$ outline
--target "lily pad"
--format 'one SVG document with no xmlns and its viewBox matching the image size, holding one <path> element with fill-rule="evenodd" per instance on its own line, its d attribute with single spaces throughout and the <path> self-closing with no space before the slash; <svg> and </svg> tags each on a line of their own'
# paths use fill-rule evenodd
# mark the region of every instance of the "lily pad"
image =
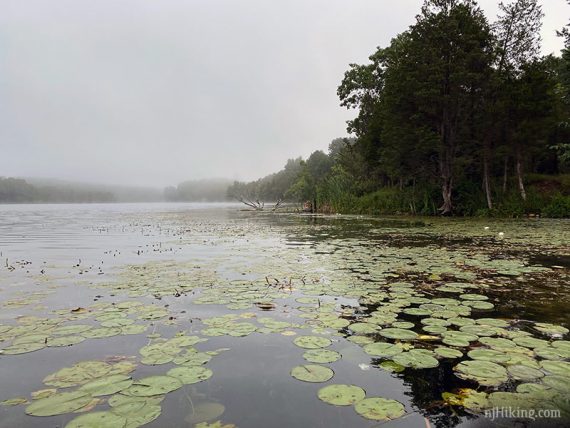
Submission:
<svg viewBox="0 0 570 428">
<path fill-rule="evenodd" d="M 123 391 L 124 394 L 142 397 L 147 397 L 166 394 L 175 390 L 181 387 L 182 383 L 179 379 L 169 376 L 150 376 L 139 380 L 133 383 L 131 387 Z"/>
<path fill-rule="evenodd" d="M 380 342 L 370 344 L 366 345 L 363 349 L 366 353 L 372 356 L 388 358 L 403 352 L 403 347 L 401 346 L 388 343 Z"/>
<path fill-rule="evenodd" d="M 172 369 L 167 372 L 167 375 L 178 379 L 184 384 L 192 384 L 201 382 L 210 378 L 213 374 L 212 370 L 199 366 L 183 366 L 181 367 L 177 367 Z"/>
<path fill-rule="evenodd" d="M 308 361 L 314 363 L 331 363 L 337 361 L 341 358 L 341 354 L 335 351 L 324 349 L 313 349 L 307 351 L 303 354 L 303 358 Z"/>
<path fill-rule="evenodd" d="M 127 426 L 127 419 L 122 416 L 109 411 L 98 411 L 89 413 L 79 416 L 66 424 L 65 428 L 114 428 L 118 427 L 122 428 Z"/>
<path fill-rule="evenodd" d="M 326 338 L 315 336 L 300 336 L 292 340 L 294 344 L 302 348 L 309 349 L 316 349 L 328 347 L 332 344 L 331 340 Z"/>
<path fill-rule="evenodd" d="M 17 355 L 36 351 L 44 348 L 47 346 L 43 343 L 24 343 L 17 345 L 12 345 L 2 349 L 1 353 L 5 355 Z"/>
<path fill-rule="evenodd" d="M 540 362 L 543 369 L 552 374 L 566 377 L 570 379 L 570 362 L 560 361 L 556 361 L 544 360 Z"/>
<path fill-rule="evenodd" d="M 507 372 L 505 368 L 495 363 L 489 361 L 471 360 L 462 362 L 455 367 L 454 369 L 457 376 L 463 379 L 475 381 L 482 385 L 489 386 L 497 386 L 508 380 Z"/>
<path fill-rule="evenodd" d="M 86 392 L 95 397 L 114 394 L 130 387 L 133 382 L 129 376 L 119 374 L 98 379 L 83 385 L 79 390 Z"/>
<path fill-rule="evenodd" d="M 434 351 L 437 356 L 444 358 L 460 358 L 464 355 L 463 354 L 462 352 L 456 349 L 447 347 L 439 347 L 434 350 Z"/>
<path fill-rule="evenodd" d="M 362 323 L 354 323 L 349 325 L 348 328 L 354 332 L 356 333 L 363 334 L 372 334 L 376 333 L 379 329 L 379 327 L 373 324 L 361 322 Z"/>
<path fill-rule="evenodd" d="M 65 336 L 48 338 L 47 343 L 47 347 L 58 347 L 71 346 L 83 342 L 85 339 L 85 337 L 76 335 L 74 336 Z"/>
<path fill-rule="evenodd" d="M 391 339 L 406 340 L 414 340 L 419 336 L 414 332 L 406 329 L 394 328 L 386 328 L 379 332 L 381 336 Z"/>
<path fill-rule="evenodd" d="M 344 406 L 351 405 L 365 398 L 365 392 L 362 388 L 352 385 L 334 384 L 321 388 L 318 392 L 318 398 L 326 403 L 339 406 Z"/>
<path fill-rule="evenodd" d="M 418 369 L 433 368 L 439 366 L 439 361 L 435 358 L 422 350 L 413 349 L 413 350 L 396 355 L 391 359 L 398 364 L 405 367 L 409 367 L 414 369 Z"/>
<path fill-rule="evenodd" d="M 160 405 L 146 403 L 144 402 L 134 402 L 129 404 L 125 404 L 113 408 L 112 412 L 124 417 L 128 420 L 125 428 L 136 428 L 148 424 L 160 416 L 162 410 Z"/>
<path fill-rule="evenodd" d="M 568 329 L 562 326 L 548 323 L 536 323 L 534 327 L 539 331 L 545 334 L 550 335 L 563 335 L 568 333 L 569 331 Z"/>
<path fill-rule="evenodd" d="M 46 398 L 36 400 L 26 407 L 25 412 L 26 414 L 34 416 L 51 416 L 68 413 L 78 410 L 91 402 L 92 398 L 87 392 L 81 391 L 75 391 L 71 392 L 63 392 L 54 394 Z"/>
<path fill-rule="evenodd" d="M 299 380 L 306 382 L 312 382 L 316 383 L 321 382 L 325 382 L 331 379 L 334 375 L 333 370 L 327 367 L 319 365 L 311 365 L 303 365 L 295 367 L 291 370 L 291 376 Z"/>
<path fill-rule="evenodd" d="M 507 367 L 507 371 L 512 378 L 516 380 L 528 381 L 538 379 L 544 377 L 544 373 L 537 369 L 523 365 L 512 365 Z"/>
<path fill-rule="evenodd" d="M 399 418 L 405 414 L 405 408 L 401 403 L 395 400 L 388 399 L 377 397 L 367 398 L 360 401 L 355 404 L 355 411 L 366 419 L 375 420 L 391 420 Z"/>
<path fill-rule="evenodd" d="M 476 349 L 468 352 L 468 356 L 474 360 L 488 361 L 500 363 L 509 361 L 511 357 L 509 355 L 502 352 L 490 349 Z"/>
</svg>

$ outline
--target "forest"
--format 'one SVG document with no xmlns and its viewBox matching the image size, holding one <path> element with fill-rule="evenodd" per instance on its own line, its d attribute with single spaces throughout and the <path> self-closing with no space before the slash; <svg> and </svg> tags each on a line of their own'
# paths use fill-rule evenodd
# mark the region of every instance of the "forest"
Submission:
<svg viewBox="0 0 570 428">
<path fill-rule="evenodd" d="M 495 216 L 539 215 L 549 217 L 570 217 L 570 24 L 557 33 L 566 43 L 561 56 L 541 55 L 541 31 L 543 12 L 538 0 L 515 0 L 500 4 L 500 13 L 492 22 L 473 0 L 426 0 L 411 28 L 393 37 L 389 46 L 379 48 L 371 54 L 367 64 L 350 64 L 337 90 L 341 106 L 355 111 L 356 117 L 347 123 L 348 138 L 338 138 L 331 142 L 328 152 L 315 151 L 306 159 L 290 159 L 281 171 L 250 183 L 234 182 L 227 194 L 241 200 L 311 202 L 312 209 L 320 212 L 341 213 Z"/>
</svg>

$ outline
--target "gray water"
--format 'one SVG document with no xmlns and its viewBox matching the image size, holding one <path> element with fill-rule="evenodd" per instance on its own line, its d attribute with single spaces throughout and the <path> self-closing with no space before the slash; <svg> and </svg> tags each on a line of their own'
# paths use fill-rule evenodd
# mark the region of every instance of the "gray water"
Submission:
<svg viewBox="0 0 570 428">
<path fill-rule="evenodd" d="M 441 404 L 441 393 L 470 385 L 455 376 L 450 362 L 441 362 L 440 367 L 392 373 L 379 367 L 379 361 L 366 354 L 361 347 L 347 340 L 353 333 L 344 328 L 315 331 L 295 300 L 319 289 L 318 297 L 336 313 L 351 311 L 346 320 L 364 319 L 377 307 L 364 301 L 376 284 L 379 290 L 395 281 L 443 284 L 457 274 L 460 281 L 494 281 L 485 292 L 496 307 L 482 316 L 570 325 L 568 279 L 570 264 L 570 222 L 550 220 L 507 221 L 456 219 L 373 218 L 350 216 L 315 216 L 246 212 L 238 204 L 95 204 L 91 205 L 0 205 L 0 324 L 13 326 L 21 316 L 53 317 L 54 310 L 70 311 L 103 302 L 139 301 L 166 308 L 171 319 L 153 320 L 144 334 L 85 340 L 72 346 L 43 349 L 17 355 L 0 355 L 0 401 L 16 397 L 30 398 L 30 393 L 47 387 L 41 382 L 47 375 L 81 361 L 107 359 L 114 356 L 132 356 L 138 364 L 132 378 L 165 373 L 173 364 L 151 366 L 138 363 L 139 349 L 152 341 L 146 336 L 154 332 L 170 339 L 178 330 L 201 336 L 205 319 L 226 314 L 247 314 L 243 321 L 267 317 L 300 325 L 289 330 L 297 335 L 323 335 L 332 339 L 331 349 L 343 355 L 341 360 L 326 365 L 334 371 L 333 379 L 325 383 L 305 383 L 290 377 L 291 368 L 305 363 L 302 349 L 291 343 L 296 336 L 255 332 L 243 337 L 217 336 L 195 346 L 201 351 L 227 348 L 207 364 L 214 376 L 204 382 L 188 385 L 166 395 L 160 416 L 145 427 L 194 426 L 188 421 L 197 403 L 222 403 L 226 411 L 208 420 L 244 427 L 371 427 L 380 424 L 360 417 L 351 406 L 332 406 L 317 399 L 317 390 L 330 383 L 353 384 L 365 389 L 367 397 L 377 396 L 397 400 L 405 406 L 406 415 L 385 424 L 393 427 L 426 426 L 426 418 L 435 426 L 489 426 L 489 421 L 461 408 L 452 409 Z M 129 266 L 156 266 L 159 273 L 163 262 L 170 273 L 188 272 L 189 292 L 181 295 L 174 285 L 171 294 L 129 297 L 127 290 L 107 286 L 131 280 L 125 273 Z M 218 290 L 220 298 L 235 284 L 249 282 L 258 289 L 262 286 L 282 294 L 270 312 L 253 305 L 246 309 L 230 309 L 225 304 L 195 304 L 207 288 Z M 39 417 L 25 415 L 25 405 L 0 407 L 0 427 L 62 427 L 77 414 Z M 463 264 L 478 255 L 482 264 L 465 270 Z M 94 410 L 105 410 L 109 407 L 102 401 Z M 515 271 L 523 266 L 532 267 L 529 272 Z M 8 340 L 0 343 L 0 350 L 10 345 Z M 427 277 L 440 271 L 439 279 Z"/>
</svg>

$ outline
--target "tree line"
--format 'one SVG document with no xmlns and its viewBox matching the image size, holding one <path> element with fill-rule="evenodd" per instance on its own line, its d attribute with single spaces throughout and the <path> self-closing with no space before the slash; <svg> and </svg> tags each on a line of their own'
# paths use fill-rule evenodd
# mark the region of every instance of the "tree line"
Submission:
<svg viewBox="0 0 570 428">
<path fill-rule="evenodd" d="M 76 203 L 115 202 L 115 197 L 111 192 L 94 190 L 79 189 L 75 188 L 49 185 L 43 186 L 35 186 L 23 179 L 13 178 L 6 178 L 0 177 L 0 203 Z"/>
<path fill-rule="evenodd" d="M 499 3 L 500 15 L 491 23 L 475 0 L 426 0 L 412 26 L 392 39 L 389 46 L 377 48 L 366 64 L 350 64 L 337 91 L 342 106 L 356 111 L 356 117 L 348 123 L 348 131 L 353 137 L 333 140 L 327 153 L 316 151 L 307 159 L 289 160 L 282 171 L 251 183 L 234 183 L 228 190 L 230 195 L 247 194 L 251 197 L 268 200 L 283 198 L 298 201 L 311 200 L 321 211 L 344 212 L 480 215 L 520 215 L 531 212 L 554 216 L 570 216 L 570 58 L 570 26 L 559 31 L 566 44 L 561 56 L 542 56 L 540 35 L 543 13 L 538 0 L 516 0 Z"/>
</svg>

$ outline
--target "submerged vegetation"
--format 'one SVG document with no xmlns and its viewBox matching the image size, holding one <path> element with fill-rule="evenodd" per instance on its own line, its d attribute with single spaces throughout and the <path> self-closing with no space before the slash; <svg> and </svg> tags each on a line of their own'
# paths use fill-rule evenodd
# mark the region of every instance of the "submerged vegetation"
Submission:
<svg viewBox="0 0 570 428">
<path fill-rule="evenodd" d="M 316 151 L 306 160 L 290 160 L 282 171 L 251 183 L 234 183 L 228 194 L 248 195 L 249 199 L 310 201 L 322 212 L 359 213 L 388 213 L 517 216 L 528 214 L 570 218 L 570 144 L 570 40 L 568 27 L 559 32 L 566 44 L 561 56 L 540 56 L 541 7 L 537 0 L 514 0 L 500 4 L 499 17 L 491 23 L 474 0 L 426 0 L 414 25 L 394 38 L 390 45 L 373 53 L 368 64 L 351 64 L 338 89 L 341 105 L 357 111 L 357 118 L 348 122 L 348 130 L 354 137 L 334 140 L 327 153 Z"/>
</svg>

